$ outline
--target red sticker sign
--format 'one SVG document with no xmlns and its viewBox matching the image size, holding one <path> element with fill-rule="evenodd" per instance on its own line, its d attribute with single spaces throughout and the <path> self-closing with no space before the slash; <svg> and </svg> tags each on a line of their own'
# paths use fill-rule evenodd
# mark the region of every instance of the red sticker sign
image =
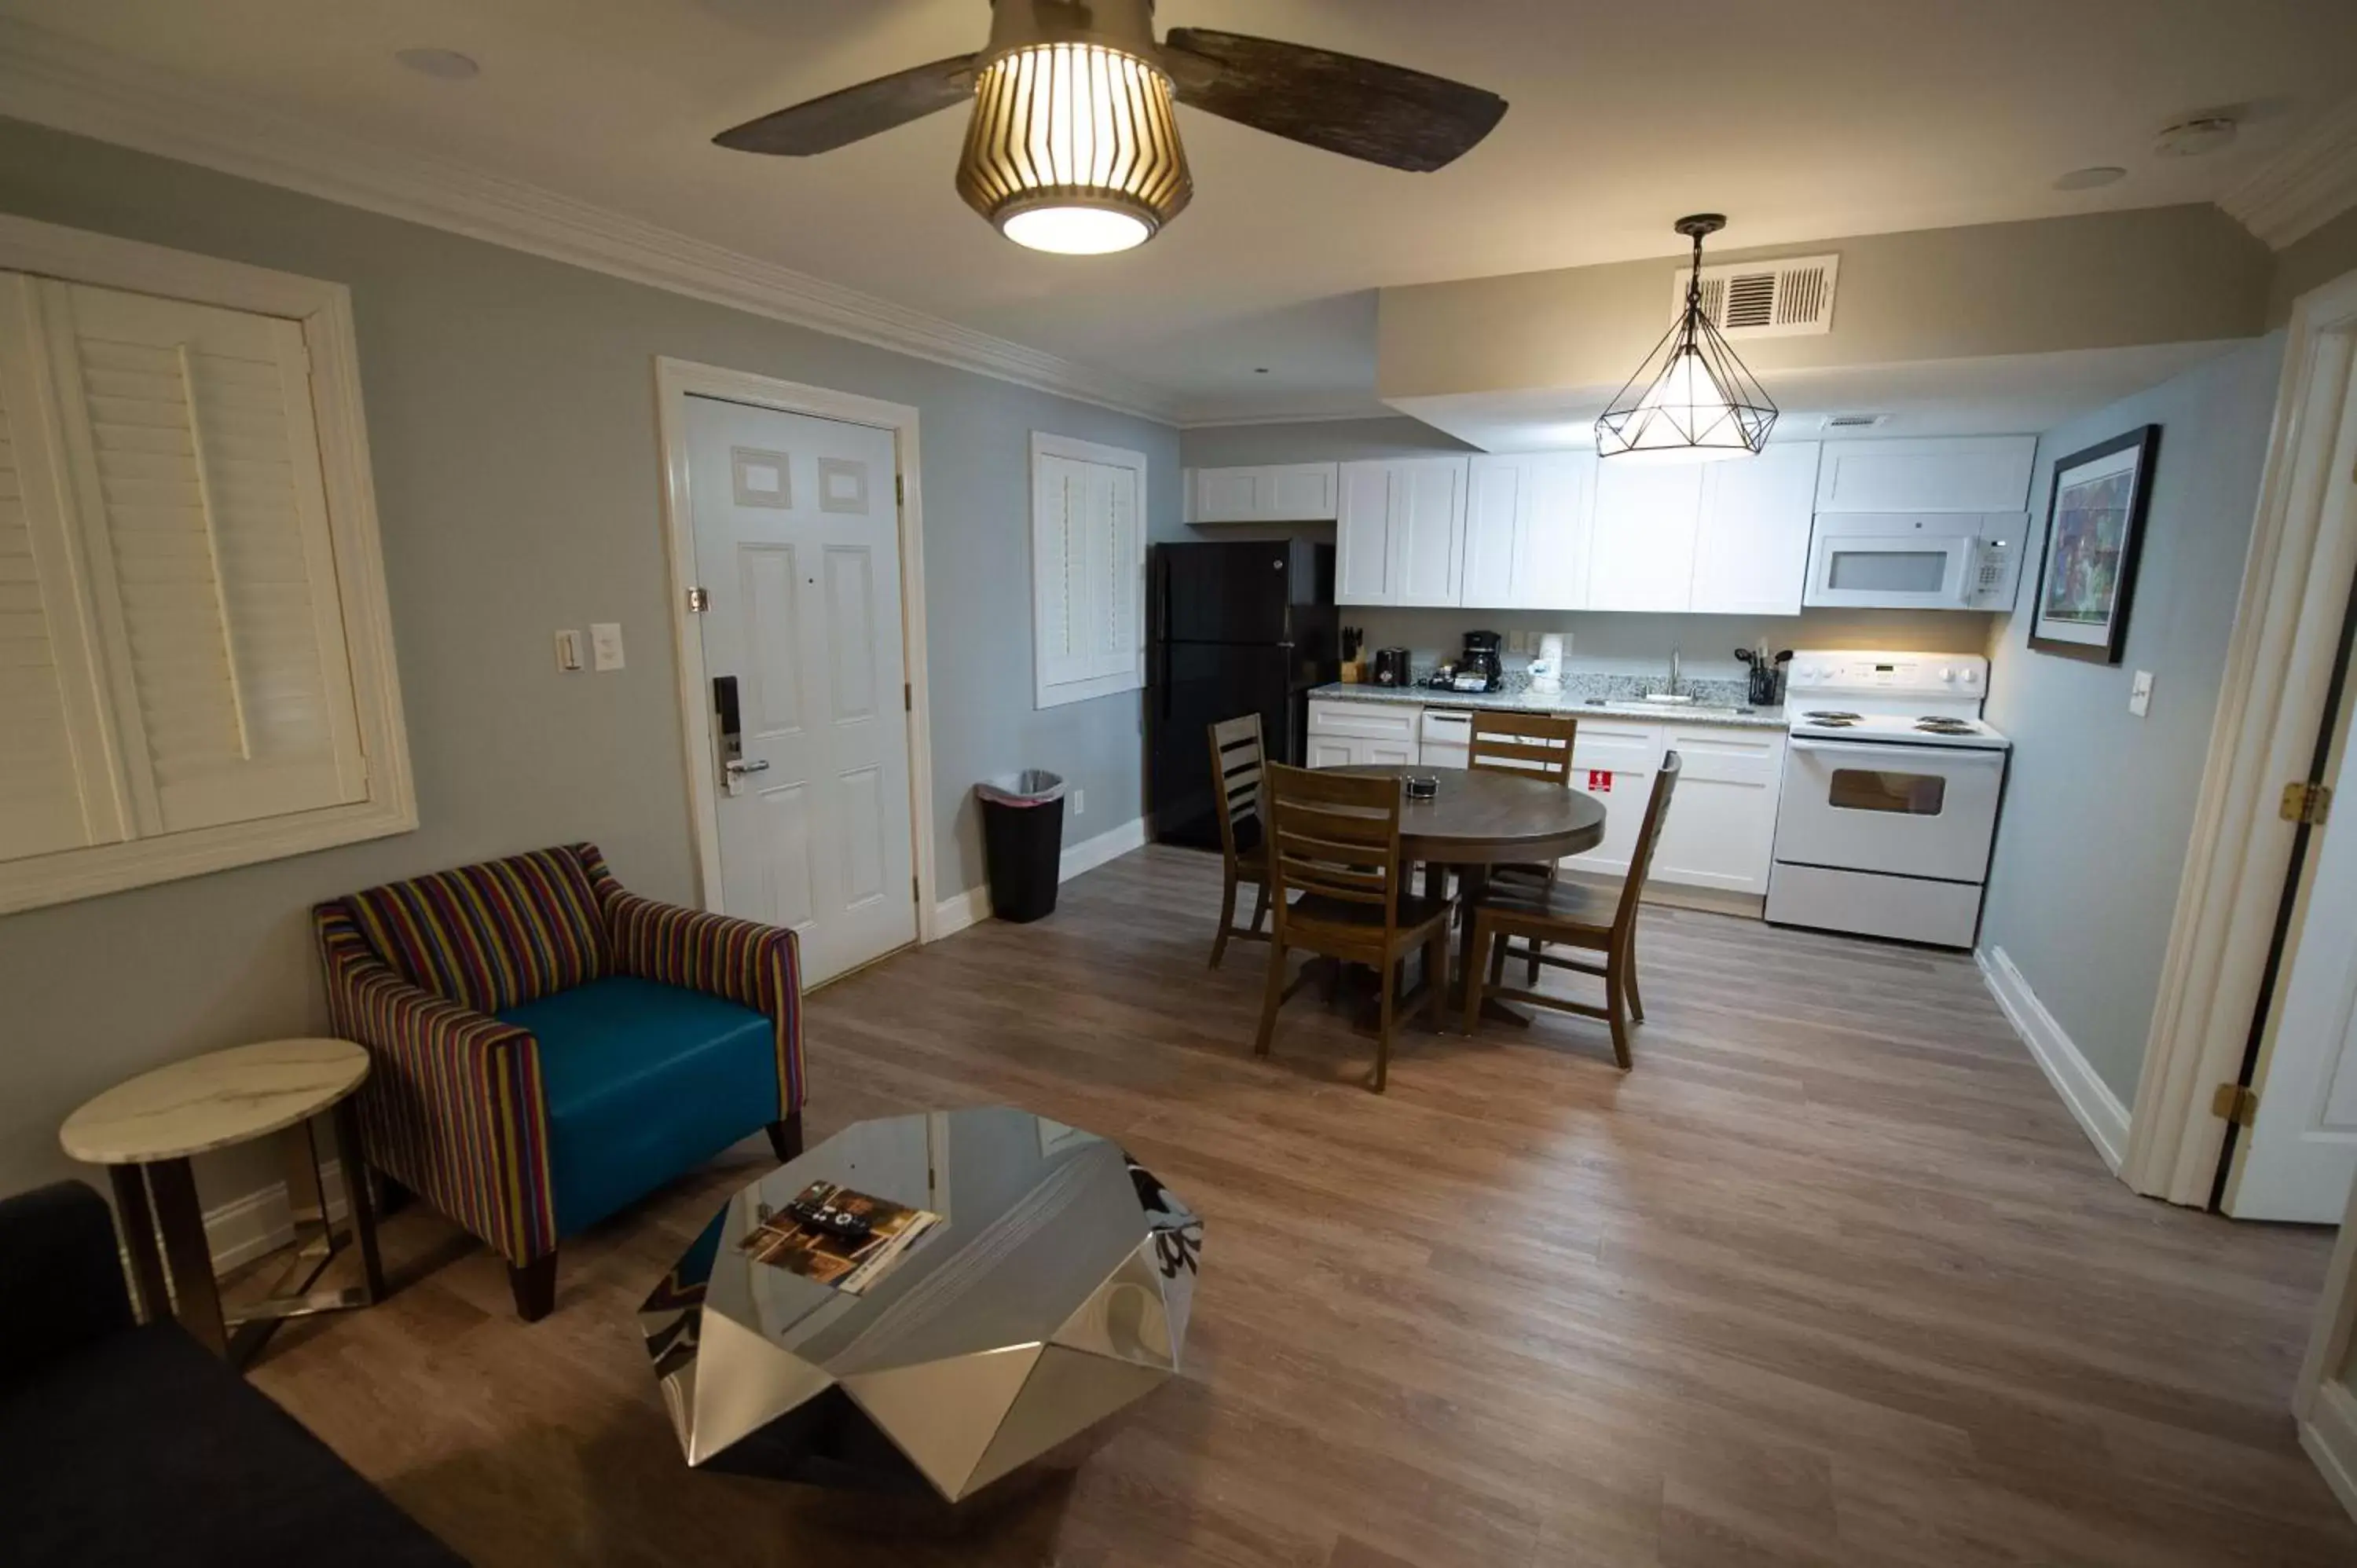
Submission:
<svg viewBox="0 0 2357 1568">
<path fill-rule="evenodd" d="M 1611 792 L 1613 775 L 1609 770 L 1589 769 L 1587 775 L 1587 791 L 1601 793 Z"/>
</svg>

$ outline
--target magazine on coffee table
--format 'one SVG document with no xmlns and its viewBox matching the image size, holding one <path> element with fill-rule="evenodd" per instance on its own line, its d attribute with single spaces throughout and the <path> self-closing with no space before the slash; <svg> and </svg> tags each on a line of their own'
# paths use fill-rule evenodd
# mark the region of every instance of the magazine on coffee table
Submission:
<svg viewBox="0 0 2357 1568">
<path fill-rule="evenodd" d="M 787 1270 L 850 1294 L 858 1294 L 889 1270 L 920 1235 L 941 1221 L 938 1214 L 897 1204 L 823 1180 L 813 1182 L 781 1209 L 762 1208 L 759 1224 L 737 1244 L 740 1250 L 757 1262 Z"/>
</svg>

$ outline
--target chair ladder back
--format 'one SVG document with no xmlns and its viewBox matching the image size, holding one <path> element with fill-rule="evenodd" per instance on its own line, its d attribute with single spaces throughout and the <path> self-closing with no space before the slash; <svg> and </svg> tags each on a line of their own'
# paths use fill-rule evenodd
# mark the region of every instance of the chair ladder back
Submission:
<svg viewBox="0 0 2357 1568">
<path fill-rule="evenodd" d="M 1468 767 L 1473 769 L 1514 772 L 1556 783 L 1568 783 L 1578 720 L 1574 715 L 1524 714 L 1475 710 L 1470 717 Z"/>
<path fill-rule="evenodd" d="M 1287 920 L 1288 894 L 1300 893 L 1383 908 L 1386 938 L 1396 923 L 1400 873 L 1401 786 L 1398 779 L 1353 777 L 1271 764 L 1265 771 L 1271 889 L 1280 932 Z"/>
<path fill-rule="evenodd" d="M 1655 775 L 1614 916 L 1613 931 L 1616 946 L 1632 928 L 1637 918 L 1641 893 L 1663 826 L 1670 810 L 1672 797 L 1682 772 L 1682 759 L 1678 751 L 1669 750 Z"/>
<path fill-rule="evenodd" d="M 1208 725 L 1216 808 L 1224 855 L 1232 863 L 1240 851 L 1238 829 L 1262 817 L 1261 799 L 1265 762 L 1260 715 L 1254 713 Z"/>
</svg>

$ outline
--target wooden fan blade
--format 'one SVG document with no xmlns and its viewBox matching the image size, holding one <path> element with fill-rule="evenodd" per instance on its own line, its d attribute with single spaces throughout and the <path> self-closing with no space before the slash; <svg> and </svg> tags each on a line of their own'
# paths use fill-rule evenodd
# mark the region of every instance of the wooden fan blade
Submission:
<svg viewBox="0 0 2357 1568">
<path fill-rule="evenodd" d="M 716 145 L 737 150 L 779 156 L 805 156 L 830 151 L 972 100 L 975 84 L 974 56 L 970 54 L 938 60 L 782 109 L 725 131 L 713 138 Z"/>
<path fill-rule="evenodd" d="M 1507 102 L 1492 93 L 1430 74 L 1309 47 L 1205 29 L 1175 28 L 1167 36 L 1161 54 L 1181 102 L 1265 132 L 1378 165 L 1423 173 L 1444 167 L 1481 141 L 1506 113 Z"/>
</svg>

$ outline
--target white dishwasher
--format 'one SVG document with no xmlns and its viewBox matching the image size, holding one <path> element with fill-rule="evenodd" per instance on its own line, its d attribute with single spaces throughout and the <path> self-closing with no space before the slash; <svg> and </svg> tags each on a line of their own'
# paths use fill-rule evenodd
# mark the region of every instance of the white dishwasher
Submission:
<svg viewBox="0 0 2357 1568">
<path fill-rule="evenodd" d="M 1471 714 L 1466 711 L 1426 707 L 1423 714 L 1419 750 L 1419 765 L 1462 768 L 1468 766 Z"/>
</svg>

